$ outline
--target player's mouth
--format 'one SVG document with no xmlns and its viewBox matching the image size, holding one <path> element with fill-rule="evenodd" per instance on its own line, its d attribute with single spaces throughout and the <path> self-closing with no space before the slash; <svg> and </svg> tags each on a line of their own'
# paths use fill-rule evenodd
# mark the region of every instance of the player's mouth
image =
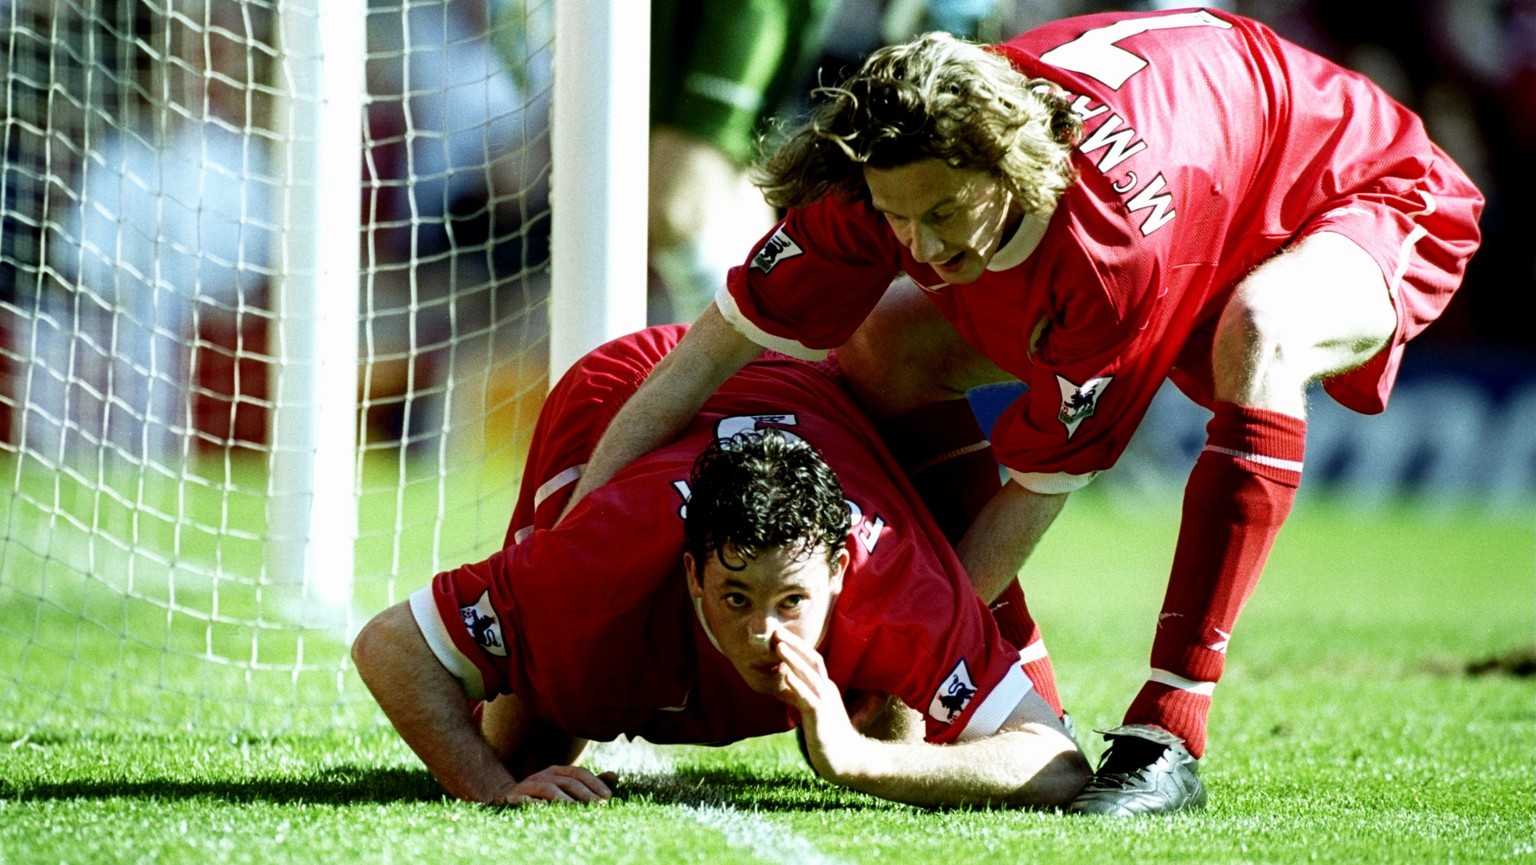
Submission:
<svg viewBox="0 0 1536 865">
<path fill-rule="evenodd" d="M 936 271 L 945 272 L 954 272 L 960 269 L 965 259 L 966 253 L 961 251 L 947 259 L 937 262 L 932 265 Z"/>
</svg>

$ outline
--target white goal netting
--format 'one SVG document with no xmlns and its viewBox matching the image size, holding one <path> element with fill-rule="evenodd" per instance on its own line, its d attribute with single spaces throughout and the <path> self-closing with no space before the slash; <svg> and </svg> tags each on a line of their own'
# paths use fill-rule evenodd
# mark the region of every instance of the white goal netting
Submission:
<svg viewBox="0 0 1536 865">
<path fill-rule="evenodd" d="M 348 670 L 347 641 L 365 619 L 449 567 L 487 555 L 504 533 L 527 436 L 547 386 L 548 136 L 552 0 L 355 0 L 357 94 L 351 102 L 318 88 L 304 35 L 336 39 L 331 0 L 0 0 L 0 521 L 0 741 L 62 729 L 187 726 L 262 731 L 374 718 L 372 701 Z M 361 108 L 356 133 L 328 139 L 305 120 Z M 340 389 L 315 389 L 313 371 L 340 369 Z M 353 260 L 350 272 L 323 262 Z"/>
</svg>

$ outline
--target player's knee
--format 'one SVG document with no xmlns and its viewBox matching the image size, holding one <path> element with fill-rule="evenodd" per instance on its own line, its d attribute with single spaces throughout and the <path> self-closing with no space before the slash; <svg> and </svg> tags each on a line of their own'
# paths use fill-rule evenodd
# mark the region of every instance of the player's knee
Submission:
<svg viewBox="0 0 1536 865">
<path fill-rule="evenodd" d="M 1261 287 L 1244 284 L 1234 295 L 1223 311 L 1218 323 L 1214 341 L 1215 365 L 1220 370 L 1253 372 L 1275 361 L 1283 360 L 1287 338 L 1284 315 L 1274 304 L 1266 302 L 1266 294 Z"/>
</svg>

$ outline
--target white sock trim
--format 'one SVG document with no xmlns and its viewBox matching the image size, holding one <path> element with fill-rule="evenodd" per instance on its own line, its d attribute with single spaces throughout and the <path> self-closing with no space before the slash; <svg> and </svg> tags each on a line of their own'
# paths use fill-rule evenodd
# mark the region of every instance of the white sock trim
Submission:
<svg viewBox="0 0 1536 865">
<path fill-rule="evenodd" d="M 1211 696 L 1217 683 L 1187 679 L 1162 669 L 1151 668 L 1148 681 L 1161 684 L 1198 695 Z"/>
<path fill-rule="evenodd" d="M 1292 471 L 1300 475 L 1303 469 L 1303 462 L 1269 457 L 1208 444 L 1204 446 L 1205 451 L 1213 452 L 1275 468 Z"/>
<path fill-rule="evenodd" d="M 1037 640 L 1020 650 L 1019 654 L 1021 663 L 1028 663 L 1048 657 L 1048 652 L 1043 640 Z"/>
</svg>

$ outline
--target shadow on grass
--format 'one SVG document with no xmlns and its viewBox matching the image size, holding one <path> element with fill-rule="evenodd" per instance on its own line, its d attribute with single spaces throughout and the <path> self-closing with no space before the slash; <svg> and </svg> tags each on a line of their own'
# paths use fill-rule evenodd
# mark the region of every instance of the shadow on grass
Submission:
<svg viewBox="0 0 1536 865">
<path fill-rule="evenodd" d="M 1520 678 L 1529 678 L 1536 677 L 1536 647 L 1522 647 L 1499 654 L 1467 663 L 1465 667 L 1466 674 L 1472 676 L 1503 675 Z"/>
<path fill-rule="evenodd" d="M 304 776 L 210 780 L 144 779 L 107 779 L 49 783 L 17 783 L 0 779 L 0 801 L 69 801 L 123 799 L 226 802 L 233 804 L 265 804 L 347 805 L 453 801 L 425 770 L 339 766 Z M 615 799 L 636 804 L 669 805 L 767 811 L 825 811 L 830 808 L 875 809 L 903 807 L 831 785 L 802 774 L 774 773 L 756 776 L 728 770 L 681 770 L 664 774 L 621 776 Z"/>
<path fill-rule="evenodd" d="M 57 800 L 97 800 L 121 798 L 160 800 L 210 800 L 241 804 L 264 803 L 294 803 L 328 805 L 349 805 L 365 803 L 426 802 L 448 800 L 448 795 L 425 770 L 390 768 L 360 768 L 340 766 L 303 776 L 189 781 L 170 779 L 112 779 L 73 781 L 66 783 L 31 783 L 20 785 L 0 780 L 0 798 L 18 801 Z"/>
<path fill-rule="evenodd" d="M 847 808 L 863 810 L 907 807 L 832 785 L 802 773 L 747 774 L 727 769 L 679 769 L 666 773 L 629 776 L 621 774 L 615 794 L 616 799 L 639 804 L 672 805 L 691 807 L 728 807 L 733 809 L 778 812 L 805 811 L 823 812 L 830 809 Z"/>
</svg>

